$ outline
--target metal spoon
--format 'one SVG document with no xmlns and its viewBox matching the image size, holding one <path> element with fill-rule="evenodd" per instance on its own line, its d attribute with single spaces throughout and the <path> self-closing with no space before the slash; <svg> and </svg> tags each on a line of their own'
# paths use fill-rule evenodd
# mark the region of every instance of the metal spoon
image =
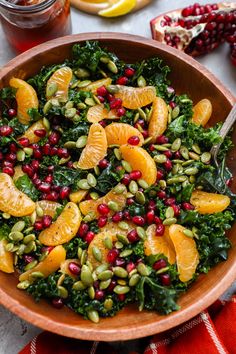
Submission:
<svg viewBox="0 0 236 354">
<path fill-rule="evenodd" d="M 210 152 L 214 160 L 216 167 L 220 167 L 219 166 L 217 159 L 217 156 L 221 145 L 223 141 L 232 127 L 236 120 L 236 103 L 235 103 L 229 114 L 224 122 L 224 123 L 221 128 L 219 134 L 220 135 L 222 139 L 220 143 L 217 144 L 212 147 Z"/>
</svg>

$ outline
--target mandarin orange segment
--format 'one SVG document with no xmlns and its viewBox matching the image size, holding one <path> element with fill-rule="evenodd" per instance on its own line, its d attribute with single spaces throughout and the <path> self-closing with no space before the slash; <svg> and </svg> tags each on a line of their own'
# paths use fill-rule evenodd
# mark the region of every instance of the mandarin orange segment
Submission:
<svg viewBox="0 0 236 354">
<path fill-rule="evenodd" d="M 152 141 L 150 142 L 155 142 L 156 138 L 164 133 L 167 127 L 168 119 L 168 110 L 167 105 L 163 99 L 159 97 L 155 97 L 152 107 L 152 113 L 149 122 L 148 129 L 148 133 L 151 138 L 152 136 Z"/>
<path fill-rule="evenodd" d="M 196 209 L 200 214 L 209 214 L 221 212 L 225 210 L 229 205 L 230 203 L 230 199 L 228 196 L 214 193 L 210 193 L 198 190 L 194 190 L 191 197 L 190 202 Z"/>
<path fill-rule="evenodd" d="M 18 165 L 14 167 L 14 173 L 13 178 L 12 176 L 14 182 L 16 182 L 18 178 L 23 176 L 26 174 L 22 171 L 22 167 L 19 165 Z"/>
<path fill-rule="evenodd" d="M 100 160 L 101 160 L 106 156 L 107 152 L 107 140 L 105 130 L 99 123 L 93 123 L 90 128 L 88 136 L 87 143 L 81 154 L 80 158 L 77 164 L 79 168 L 84 169 L 89 169 L 93 168 L 97 166 Z"/>
<path fill-rule="evenodd" d="M 43 209 L 44 215 L 48 215 L 52 217 L 53 218 L 56 214 L 57 209 L 61 207 L 62 205 L 56 202 L 52 201 L 45 200 L 41 200 L 36 202 L 36 207 L 38 206 Z"/>
<path fill-rule="evenodd" d="M 96 200 L 91 200 L 93 199 L 82 201 L 79 205 L 79 207 L 83 215 L 87 215 L 89 213 L 93 213 L 95 218 L 100 216 L 99 212 L 97 210 L 98 205 L 101 204 L 108 204 L 108 202 L 112 201 L 116 203 L 117 203 L 119 211 L 120 210 L 121 210 L 125 207 L 127 198 L 126 195 L 128 193 L 119 194 L 115 194 L 112 189 L 104 196 Z M 114 214 L 113 210 L 112 212 L 111 210 L 110 215 Z"/>
<path fill-rule="evenodd" d="M 140 170 L 142 173 L 142 179 L 143 179 L 150 185 L 154 184 L 156 180 L 157 170 L 156 164 L 148 152 L 141 147 L 137 146 L 132 146 L 127 144 L 121 146 L 120 149 L 122 156 L 125 161 L 129 162 L 133 170 Z"/>
<path fill-rule="evenodd" d="M 106 225 L 103 227 L 101 229 L 102 232 L 106 232 L 113 235 L 116 235 L 117 233 L 126 234 L 131 230 L 136 228 L 137 226 L 133 223 L 130 221 L 126 221 L 126 222 L 128 226 L 127 230 L 125 231 L 120 228 L 117 223 L 111 222 L 108 221 Z"/>
<path fill-rule="evenodd" d="M 1 239 L 3 240 L 0 240 L 0 271 L 2 271 L 6 273 L 12 273 L 14 272 L 13 259 L 13 253 L 10 252 L 5 249 L 7 242 L 5 239 Z"/>
<path fill-rule="evenodd" d="M 57 88 L 51 92 L 53 92 L 52 96 L 47 94 L 47 99 L 49 99 L 53 97 L 59 98 L 64 100 L 67 101 L 68 97 L 68 92 L 70 83 L 72 79 L 73 73 L 70 67 L 63 67 L 58 69 L 52 74 L 52 75 L 47 82 L 46 91 L 48 94 L 50 91 L 50 87 L 53 87 Z"/>
<path fill-rule="evenodd" d="M 21 274 L 19 278 L 20 281 L 30 280 L 31 277 L 30 277 L 33 272 L 41 272 L 44 276 L 45 278 L 59 269 L 62 262 L 64 262 L 66 258 L 66 252 L 63 246 L 59 245 L 60 246 L 55 247 L 48 255 L 47 257 L 32 269 L 29 270 Z"/>
<path fill-rule="evenodd" d="M 205 126 L 211 117 L 212 113 L 212 105 L 210 100 L 206 99 L 203 99 L 197 103 L 193 108 L 193 115 L 192 120 L 195 124 Z"/>
<path fill-rule="evenodd" d="M 198 253 L 195 241 L 191 238 L 185 235 L 183 232 L 186 229 L 181 225 L 175 224 L 170 226 L 169 230 L 169 234 L 172 241 L 174 245 L 176 256 L 177 266 L 179 274 L 179 278 L 182 282 L 186 282 L 191 280 L 196 270 L 197 266 L 199 262 L 199 253 Z"/>
<path fill-rule="evenodd" d="M 104 240 L 106 237 L 110 237 L 113 243 L 117 241 L 117 238 L 115 234 L 107 232 L 100 232 L 99 234 L 95 235 L 94 239 L 92 241 L 89 245 L 88 250 L 88 260 L 92 265 L 95 268 L 102 264 L 103 263 L 107 263 L 107 257 L 109 250 L 109 249 L 105 247 Z M 93 252 L 93 248 L 96 247 L 100 250 L 102 255 L 102 259 L 101 262 L 97 261 L 94 257 Z"/>
<path fill-rule="evenodd" d="M 39 240 L 43 245 L 50 246 L 55 246 L 63 244 L 70 241 L 76 234 L 79 228 L 81 221 L 81 214 L 77 205 L 72 202 L 67 203 L 67 204 L 62 212 L 55 222 L 51 224 L 48 228 L 42 231 L 39 235 Z"/>
<path fill-rule="evenodd" d="M 88 109 L 87 116 L 87 120 L 91 123 L 97 123 L 104 119 L 119 119 L 119 117 L 117 115 L 116 110 L 112 110 L 108 111 L 103 104 L 98 104 L 94 106 L 93 106 Z"/>
<path fill-rule="evenodd" d="M 101 79 L 91 83 L 85 87 L 83 88 L 81 88 L 81 90 L 86 91 L 90 91 L 94 94 L 98 93 L 97 92 L 97 89 L 103 86 L 106 86 L 104 87 L 111 85 L 112 81 L 112 79 L 110 78 L 103 78 L 105 79 Z"/>
<path fill-rule="evenodd" d="M 14 184 L 13 180 L 9 175 L 4 173 L 0 173 L 0 210 L 13 216 L 20 217 L 28 215 L 34 212 L 35 208 L 35 203 L 25 194 L 16 188 Z"/>
<path fill-rule="evenodd" d="M 156 96 L 156 91 L 155 87 L 151 86 L 142 87 L 140 88 L 124 86 L 120 85 L 116 85 L 118 92 L 114 94 L 116 98 L 120 98 L 122 100 L 122 104 L 125 108 L 132 109 L 137 109 L 152 103 L 154 100 Z"/>
<path fill-rule="evenodd" d="M 33 87 L 30 85 L 25 81 L 21 79 L 16 78 L 12 78 L 9 83 L 11 87 L 12 87 L 17 89 L 16 93 L 17 109 L 17 116 L 20 122 L 27 125 L 30 121 L 31 118 L 28 114 L 28 110 L 32 108 L 38 109 L 39 103 L 37 96 L 37 94 Z"/>
<path fill-rule="evenodd" d="M 20 138 L 25 137 L 29 139 L 30 144 L 36 143 L 40 141 L 41 138 L 35 135 L 34 132 L 35 130 L 44 129 L 45 129 L 45 127 L 41 118 L 40 120 L 39 120 L 31 125 Z"/>
<path fill-rule="evenodd" d="M 80 263 L 78 259 L 67 259 L 60 264 L 60 269 L 61 273 L 66 274 L 75 279 L 77 279 L 77 276 L 71 272 L 69 268 L 69 264 L 72 262 L 77 264 L 80 265 Z"/>
<path fill-rule="evenodd" d="M 86 190 L 81 190 L 74 192 L 70 193 L 69 197 L 70 201 L 76 203 L 76 204 L 83 200 L 86 196 L 88 193 L 88 191 Z"/>
<path fill-rule="evenodd" d="M 165 227 L 165 231 L 163 236 L 156 236 L 156 226 L 154 225 L 150 225 L 147 229 L 146 231 L 147 237 L 145 241 L 144 242 L 144 251 L 146 256 L 161 254 L 163 254 L 167 257 L 170 264 L 174 264 L 176 260 L 176 256 L 173 244 L 169 236 L 169 227 Z"/>
<path fill-rule="evenodd" d="M 108 145 L 113 145 L 111 144 L 120 145 L 127 144 L 129 138 L 133 136 L 135 136 L 139 137 L 139 141 L 140 140 L 138 145 L 140 146 L 143 144 L 144 140 L 143 136 L 139 130 L 128 124 L 124 123 L 113 123 L 109 125 L 105 128 L 105 129 L 107 140 Z"/>
</svg>

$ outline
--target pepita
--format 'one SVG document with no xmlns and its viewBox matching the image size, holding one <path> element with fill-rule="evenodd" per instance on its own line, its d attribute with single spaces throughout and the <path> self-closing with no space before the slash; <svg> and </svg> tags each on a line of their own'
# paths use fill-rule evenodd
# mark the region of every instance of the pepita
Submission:
<svg viewBox="0 0 236 354">
<path fill-rule="evenodd" d="M 68 296 L 68 292 L 66 288 L 62 286 L 58 286 L 57 288 L 59 293 L 59 296 L 64 299 L 66 299 Z"/>
<path fill-rule="evenodd" d="M 202 157 L 200 157 L 202 162 L 206 164 L 209 163 L 210 159 L 211 161 L 211 153 L 209 152 L 205 152 L 200 156 Z"/>
<path fill-rule="evenodd" d="M 114 154 L 118 161 L 119 159 L 119 161 L 122 160 L 122 156 L 120 150 L 117 148 L 114 149 Z"/>
<path fill-rule="evenodd" d="M 78 183 L 78 187 L 81 189 L 85 190 L 89 190 L 91 188 L 87 181 L 87 179 L 81 179 Z"/>
<path fill-rule="evenodd" d="M 28 242 L 24 250 L 24 253 L 31 253 L 31 252 L 36 250 L 36 245 L 34 241 L 29 241 L 31 242 Z"/>
<path fill-rule="evenodd" d="M 74 107 L 74 102 L 72 101 L 68 101 L 65 106 L 66 109 L 69 109 Z"/>
<path fill-rule="evenodd" d="M 130 173 L 131 171 L 132 173 L 132 167 L 131 166 L 127 161 L 123 160 L 121 162 L 122 166 L 126 172 Z"/>
<path fill-rule="evenodd" d="M 185 160 L 188 160 L 190 155 L 189 154 L 189 149 L 188 151 L 187 147 L 183 146 L 180 147 L 180 152 L 182 156 Z"/>
<path fill-rule="evenodd" d="M 118 267 L 113 267 L 113 271 L 116 276 L 120 278 L 126 278 L 128 277 L 128 273 L 124 268 L 117 266 Z"/>
<path fill-rule="evenodd" d="M 130 290 L 130 288 L 131 287 L 127 286 L 116 285 L 114 289 L 113 290 L 115 293 L 119 295 L 128 293 Z"/>
<path fill-rule="evenodd" d="M 108 92 L 112 94 L 114 94 L 118 92 L 119 90 L 117 86 L 115 85 L 109 85 L 106 87 Z"/>
<path fill-rule="evenodd" d="M 138 183 L 137 185 L 136 181 L 132 180 L 129 184 L 129 185 L 128 187 L 130 192 L 134 195 L 138 192 Z"/>
<path fill-rule="evenodd" d="M 88 287 L 93 285 L 93 279 L 92 274 L 88 266 L 84 264 L 83 265 L 81 269 L 81 280 L 84 285 Z"/>
<path fill-rule="evenodd" d="M 25 223 L 22 219 L 22 221 L 19 221 L 15 223 L 11 230 L 11 232 L 15 232 L 16 231 L 20 232 L 23 231 L 24 227 L 25 229 Z"/>
<path fill-rule="evenodd" d="M 87 136 L 85 135 L 81 136 L 80 136 L 76 142 L 76 147 L 78 148 L 82 148 L 86 146 L 87 142 Z"/>
<path fill-rule="evenodd" d="M 193 232 L 191 230 L 187 229 L 183 230 L 184 235 L 186 235 L 188 237 L 193 238 L 194 236 Z"/>
<path fill-rule="evenodd" d="M 89 97 L 85 99 L 86 106 L 87 105 L 91 107 L 96 105 L 96 103 L 93 98 Z"/>
<path fill-rule="evenodd" d="M 128 223 L 125 222 L 125 221 L 121 221 L 118 223 L 118 227 L 123 230 L 129 230 L 129 226 Z"/>
<path fill-rule="evenodd" d="M 98 312 L 94 310 L 91 310 L 87 312 L 88 319 L 95 323 L 99 323 L 99 316 Z"/>
<path fill-rule="evenodd" d="M 86 78 L 90 76 L 90 73 L 87 69 L 83 68 L 79 68 L 75 71 L 75 75 L 80 79 L 82 79 Z"/>
<path fill-rule="evenodd" d="M 161 189 L 164 190 L 166 189 L 167 185 L 166 181 L 164 180 L 160 180 L 159 183 Z"/>
<path fill-rule="evenodd" d="M 32 269 L 39 263 L 37 262 L 39 261 L 35 260 L 29 263 L 24 267 L 24 271 L 27 271 Z"/>
<path fill-rule="evenodd" d="M 175 139 L 171 146 L 171 150 L 174 152 L 178 151 L 180 149 L 181 145 L 182 142 L 180 138 L 176 138 L 178 139 Z"/>
<path fill-rule="evenodd" d="M 31 284 L 28 280 L 24 280 L 26 281 L 23 281 L 17 284 L 17 288 L 23 290 L 27 289 L 30 285 Z"/>
<path fill-rule="evenodd" d="M 99 262 L 103 261 L 102 260 L 102 254 L 99 248 L 95 246 L 92 248 L 93 257 Z"/>
<path fill-rule="evenodd" d="M 99 287 L 100 290 L 104 290 L 108 288 L 111 282 L 111 279 L 107 279 L 109 280 L 102 281 L 100 282 Z"/>
<path fill-rule="evenodd" d="M 137 191 L 135 195 L 135 198 L 138 203 L 142 205 L 144 205 L 146 201 L 144 193 L 140 191 Z"/>
<path fill-rule="evenodd" d="M 118 184 L 117 186 L 113 188 L 113 192 L 116 194 L 121 194 L 127 192 L 126 186 L 122 184 Z"/>
<path fill-rule="evenodd" d="M 186 169 L 185 168 L 184 173 L 187 175 L 195 175 L 199 172 L 198 168 L 194 167 L 190 167 Z"/>
<path fill-rule="evenodd" d="M 75 115 L 77 111 L 76 108 L 68 108 L 70 109 L 66 109 L 65 112 L 65 117 L 69 118 L 73 118 Z"/>
<path fill-rule="evenodd" d="M 96 269 L 95 271 L 97 275 L 103 272 L 104 271 L 108 270 L 109 265 L 106 263 L 102 263 L 104 264 L 99 265 Z"/>
<path fill-rule="evenodd" d="M 93 200 L 95 200 L 99 199 L 99 194 L 96 192 L 92 192 L 91 191 L 90 196 Z"/>
<path fill-rule="evenodd" d="M 109 298 L 110 299 L 106 299 L 104 302 L 104 308 L 109 311 L 110 310 L 112 309 L 113 305 L 113 300 Z"/>
<path fill-rule="evenodd" d="M 142 179 L 140 179 L 137 181 L 139 186 L 144 189 L 148 189 L 149 187 L 148 183 L 144 180 Z"/>
<path fill-rule="evenodd" d="M 110 210 L 114 211 L 116 211 L 114 212 L 119 211 L 119 206 L 116 202 L 112 201 L 109 201 L 107 204 Z"/>
<path fill-rule="evenodd" d="M 137 82 L 138 86 L 141 87 L 145 87 L 146 85 L 146 80 L 145 79 L 142 75 L 138 77 Z"/>
<path fill-rule="evenodd" d="M 84 80 L 80 82 L 77 86 L 79 88 L 84 88 L 89 85 L 92 81 L 90 80 Z"/>
<path fill-rule="evenodd" d="M 168 218 L 173 218 L 174 216 L 174 209 L 172 207 L 168 207 L 165 212 L 165 217 Z"/>
<path fill-rule="evenodd" d="M 156 163 L 158 163 L 162 164 L 166 162 L 167 161 L 167 157 L 163 154 L 158 154 L 160 155 L 155 155 L 154 158 L 153 158 Z"/>
<path fill-rule="evenodd" d="M 49 112 L 52 107 L 52 105 L 51 101 L 47 101 L 43 108 L 43 113 L 46 114 Z"/>
<path fill-rule="evenodd" d="M 46 90 L 46 95 L 47 97 L 51 97 L 57 92 L 58 88 L 58 87 L 57 83 L 53 82 L 52 82 L 48 84 Z"/>
<path fill-rule="evenodd" d="M 92 298 L 92 301 L 95 297 L 95 290 L 93 286 L 92 286 L 88 288 L 88 294 L 91 300 Z"/>
<path fill-rule="evenodd" d="M 176 223 L 177 221 L 177 219 L 173 217 L 172 218 L 168 218 L 163 221 L 163 225 L 168 226 L 169 226 Z"/>
<path fill-rule="evenodd" d="M 189 152 L 189 157 L 192 159 L 197 161 L 200 160 L 200 156 L 197 154 L 193 152 Z"/>
<path fill-rule="evenodd" d="M 16 154 L 17 161 L 21 162 L 25 160 L 25 152 L 22 150 L 18 150 Z"/>
<path fill-rule="evenodd" d="M 38 272 L 32 272 L 30 275 L 30 279 L 32 279 L 32 280 L 44 278 L 44 274 L 42 272 L 36 271 Z"/>
<path fill-rule="evenodd" d="M 87 108 L 86 104 L 82 102 L 80 102 L 77 104 L 77 108 L 81 110 L 83 110 Z"/>
<path fill-rule="evenodd" d="M 109 60 L 107 66 L 107 67 L 112 73 L 116 74 L 118 73 L 118 69 L 116 65 L 113 61 Z"/>
<path fill-rule="evenodd" d="M 157 271 L 156 272 L 157 275 L 162 274 L 168 271 L 169 269 L 168 265 L 167 267 L 162 268 Z"/>
<path fill-rule="evenodd" d="M 76 147 L 76 142 L 72 141 L 67 141 L 64 145 L 65 148 L 70 149 L 75 149 Z"/>
<path fill-rule="evenodd" d="M 179 106 L 178 106 L 174 107 L 174 109 L 172 111 L 171 115 L 172 119 L 175 119 L 179 116 L 180 110 Z"/>
<path fill-rule="evenodd" d="M 114 273 L 110 270 L 106 270 L 98 274 L 98 279 L 104 281 L 105 281 L 112 278 L 113 274 Z"/>
<path fill-rule="evenodd" d="M 8 236 L 13 242 L 17 242 L 21 241 L 24 237 L 23 233 L 18 231 L 15 231 L 11 232 Z"/>
<path fill-rule="evenodd" d="M 124 244 L 119 241 L 115 242 L 115 247 L 118 249 L 122 249 L 124 246 Z"/>
<path fill-rule="evenodd" d="M 92 187 L 95 187 L 97 185 L 97 181 L 93 174 L 89 173 L 87 176 L 87 180 L 88 184 Z"/>
<path fill-rule="evenodd" d="M 167 184 L 169 185 L 183 182 L 187 180 L 188 178 L 187 176 L 181 175 L 182 176 L 178 176 L 167 179 Z"/>
<path fill-rule="evenodd" d="M 193 144 L 192 147 L 192 149 L 195 153 L 200 154 L 201 154 L 201 150 L 199 146 L 197 144 Z"/>
<path fill-rule="evenodd" d="M 42 216 L 43 218 L 44 213 L 43 209 L 38 205 L 36 205 L 36 209 L 35 209 L 37 216 L 41 218 Z"/>
<path fill-rule="evenodd" d="M 137 233 L 140 238 L 140 239 L 145 240 L 147 235 L 146 236 L 146 232 L 145 229 L 139 226 L 136 228 Z"/>
<path fill-rule="evenodd" d="M 146 276 L 150 275 L 150 271 L 144 263 L 139 263 L 137 267 L 137 270 L 140 275 L 145 276 Z"/>
<path fill-rule="evenodd" d="M 30 243 L 28 242 L 35 241 L 36 240 L 36 236 L 33 234 L 28 234 L 28 235 L 24 237 L 23 242 L 23 243 L 27 245 L 28 244 Z"/>
<path fill-rule="evenodd" d="M 147 116 L 143 109 L 142 108 L 138 108 L 138 112 L 140 117 L 146 121 L 147 120 Z"/>
<path fill-rule="evenodd" d="M 130 278 L 129 282 L 129 286 L 132 287 L 136 286 L 140 280 L 141 278 L 139 274 L 135 274 Z"/>
<path fill-rule="evenodd" d="M 158 151 L 163 151 L 161 152 L 165 151 L 168 151 L 168 148 L 162 145 L 154 145 L 154 148 Z"/>
<path fill-rule="evenodd" d="M 133 252 L 133 250 L 131 249 L 126 249 L 120 253 L 120 257 L 124 257 L 122 258 L 129 257 Z"/>
<path fill-rule="evenodd" d="M 74 283 L 72 287 L 72 289 L 79 291 L 81 291 L 85 289 L 86 289 L 86 287 L 83 283 L 82 281 L 78 281 Z"/>
</svg>

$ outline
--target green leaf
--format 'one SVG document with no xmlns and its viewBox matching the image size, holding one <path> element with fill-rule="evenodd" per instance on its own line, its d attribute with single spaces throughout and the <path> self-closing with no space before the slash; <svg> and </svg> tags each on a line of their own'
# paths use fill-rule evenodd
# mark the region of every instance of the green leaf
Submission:
<svg viewBox="0 0 236 354">
<path fill-rule="evenodd" d="M 123 177 L 124 172 L 120 171 L 116 171 L 112 165 L 111 163 L 107 168 L 103 170 L 101 174 L 98 176 L 97 180 L 97 184 L 95 188 L 97 191 L 103 194 L 104 194 L 108 193 L 111 189 L 117 185 Z"/>
<path fill-rule="evenodd" d="M 24 193 L 34 201 L 37 201 L 39 196 L 39 193 L 32 182 L 27 175 L 22 175 L 24 176 L 19 177 L 15 183 L 16 187 L 21 191 Z"/>
<path fill-rule="evenodd" d="M 78 169 L 77 170 L 65 167 L 59 166 L 60 165 L 56 166 L 55 166 L 53 174 L 54 178 L 54 184 L 57 186 L 72 186 L 76 184 L 76 180 L 80 179 L 80 178 L 82 174 L 84 172 Z"/>
</svg>

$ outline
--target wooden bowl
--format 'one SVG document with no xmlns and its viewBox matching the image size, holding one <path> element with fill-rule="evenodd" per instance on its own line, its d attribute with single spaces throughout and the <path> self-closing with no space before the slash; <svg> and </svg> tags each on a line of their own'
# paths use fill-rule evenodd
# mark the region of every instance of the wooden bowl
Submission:
<svg viewBox="0 0 236 354">
<path fill-rule="evenodd" d="M 214 302 L 234 281 L 236 272 L 236 224 L 229 233 L 232 244 L 228 260 L 219 264 L 206 275 L 201 275 L 186 294 L 179 299 L 180 310 L 167 316 L 161 316 L 154 312 L 144 311 L 140 313 L 135 305 L 128 306 L 113 318 L 104 319 L 98 324 L 93 324 L 66 308 L 57 310 L 45 301 L 37 303 L 27 293 L 16 288 L 17 276 L 0 273 L 0 303 L 17 315 L 27 321 L 39 327 L 65 336 L 87 340 L 100 340 L 104 341 L 127 340 L 142 337 L 167 330 L 191 318 Z M 224 119 L 229 112 L 235 100 L 232 94 L 210 73 L 204 67 L 188 56 L 172 48 L 148 39 L 124 34 L 106 33 L 88 33 L 90 34 L 73 35 L 51 41 L 27 51 L 11 61 L 0 71 L 0 86 L 6 86 L 12 76 L 27 78 L 37 73 L 42 66 L 61 62 L 70 56 L 71 48 L 74 43 L 90 40 L 99 40 L 102 45 L 115 52 L 121 58 L 128 62 L 132 62 L 159 55 L 172 70 L 170 78 L 177 92 L 188 93 L 195 102 L 203 98 L 209 98 L 213 105 L 213 112 L 211 124 Z M 236 174 L 235 151 L 233 151 L 229 162 L 234 174 Z M 236 143 L 236 130 L 233 136 Z"/>
</svg>

